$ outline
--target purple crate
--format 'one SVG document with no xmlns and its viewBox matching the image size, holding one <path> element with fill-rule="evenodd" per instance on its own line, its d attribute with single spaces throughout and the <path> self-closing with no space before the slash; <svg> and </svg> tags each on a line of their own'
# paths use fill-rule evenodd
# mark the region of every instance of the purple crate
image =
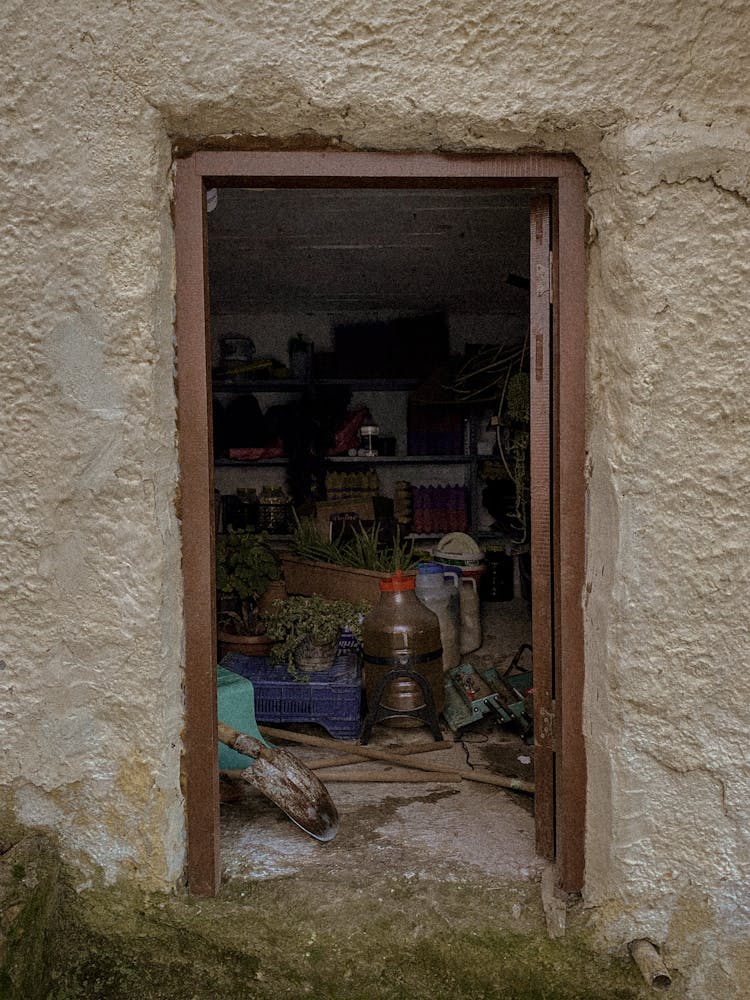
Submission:
<svg viewBox="0 0 750 1000">
<path fill-rule="evenodd" d="M 250 657 L 236 653 L 229 653 L 221 660 L 221 666 L 251 680 L 255 695 L 255 714 L 258 721 L 267 723 L 290 722 L 318 723 L 336 738 L 355 739 L 359 736 L 361 715 L 361 669 L 357 653 L 340 651 L 331 670 L 309 673 L 309 681 L 294 680 L 284 667 L 271 665 L 266 657 Z"/>
</svg>

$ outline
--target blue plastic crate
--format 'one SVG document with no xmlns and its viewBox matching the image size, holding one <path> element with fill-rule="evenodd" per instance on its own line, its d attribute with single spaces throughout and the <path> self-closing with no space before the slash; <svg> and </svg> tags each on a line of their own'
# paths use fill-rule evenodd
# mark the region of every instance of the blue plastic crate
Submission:
<svg viewBox="0 0 750 1000">
<path fill-rule="evenodd" d="M 252 681 L 255 695 L 255 716 L 258 721 L 267 723 L 290 722 L 316 723 L 322 726 L 335 738 L 354 739 L 359 736 L 361 716 L 361 668 L 357 653 L 340 651 L 331 670 L 309 673 L 309 681 L 294 680 L 284 667 L 271 665 L 266 657 L 249 657 L 236 653 L 229 653 L 221 660 L 221 666 Z"/>
</svg>

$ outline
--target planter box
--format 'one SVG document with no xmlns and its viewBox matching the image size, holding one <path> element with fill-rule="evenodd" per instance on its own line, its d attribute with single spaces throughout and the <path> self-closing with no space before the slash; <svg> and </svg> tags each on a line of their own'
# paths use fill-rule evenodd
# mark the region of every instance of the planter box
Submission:
<svg viewBox="0 0 750 1000">
<path fill-rule="evenodd" d="M 291 554 L 281 553 L 280 558 L 282 564 L 287 590 L 290 594 L 299 594 L 307 596 L 318 595 L 330 599 L 341 599 L 356 603 L 361 600 L 367 601 L 374 606 L 380 599 L 379 581 L 387 574 L 366 570 L 349 568 L 321 562 L 304 560 Z"/>
</svg>

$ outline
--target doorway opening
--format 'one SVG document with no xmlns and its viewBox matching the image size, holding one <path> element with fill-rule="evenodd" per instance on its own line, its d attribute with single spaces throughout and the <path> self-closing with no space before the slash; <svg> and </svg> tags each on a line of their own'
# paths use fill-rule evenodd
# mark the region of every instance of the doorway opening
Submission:
<svg viewBox="0 0 750 1000">
<path fill-rule="evenodd" d="M 482 641 L 466 658 L 479 671 L 505 665 L 526 644 L 533 646 L 535 741 L 527 747 L 516 726 L 501 730 L 490 720 L 455 719 L 463 765 L 491 764 L 526 778 L 533 757 L 537 790 L 534 821 L 509 798 L 508 822 L 527 833 L 516 839 L 518 867 L 533 865 L 533 832 L 540 855 L 557 858 L 564 889 L 581 888 L 585 767 L 580 730 L 580 576 L 582 572 L 582 368 L 582 184 L 580 169 L 568 159 L 507 157 L 481 160 L 359 154 L 198 154 L 177 163 L 178 357 L 186 615 L 188 878 L 192 892 L 214 892 L 219 882 L 221 851 L 227 871 L 241 874 L 303 869 L 311 851 L 297 848 L 270 809 L 248 818 L 241 806 L 220 809 L 216 757 L 216 614 L 213 571 L 215 535 L 242 523 L 263 491 L 289 491 L 303 508 L 304 491 L 289 474 L 289 426 L 320 419 L 320 412 L 300 409 L 312 384 L 338 418 L 364 410 L 365 426 L 378 426 L 376 447 L 359 434 L 322 463 L 324 504 L 347 483 L 391 502 L 386 515 L 428 553 L 445 534 L 472 538 L 495 565 L 482 581 Z M 502 839 L 502 820 L 484 788 L 463 781 L 460 788 L 429 784 L 400 799 L 400 815 L 387 821 L 377 811 L 383 785 L 338 785 L 337 802 L 360 818 L 360 840 L 371 823 L 390 844 L 420 843 L 434 855 L 461 830 L 495 828 Z M 264 522 L 275 548 L 283 548 L 291 527 L 273 518 Z M 305 345 L 304 358 L 292 357 L 292 345 Z M 386 741 L 399 731 L 375 727 Z"/>
</svg>

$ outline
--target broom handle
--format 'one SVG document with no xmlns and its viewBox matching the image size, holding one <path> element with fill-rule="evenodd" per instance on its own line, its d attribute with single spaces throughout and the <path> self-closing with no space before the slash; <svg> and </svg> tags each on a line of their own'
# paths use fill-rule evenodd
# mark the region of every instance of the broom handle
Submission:
<svg viewBox="0 0 750 1000">
<path fill-rule="evenodd" d="M 368 782 L 391 783 L 450 783 L 461 782 L 460 774 L 448 772 L 431 774 L 423 771 L 412 771 L 406 770 L 390 771 L 383 769 L 375 769 L 370 771 L 342 770 L 331 769 L 319 777 L 325 782 L 342 782 L 347 783 Z"/>
<path fill-rule="evenodd" d="M 395 764 L 399 764 L 430 772 L 446 771 L 444 765 L 406 757 L 366 746 L 357 746 L 356 751 L 359 756 Z M 534 794 L 535 788 L 533 783 L 500 775 L 478 772 L 464 769 L 454 771 L 464 779 L 517 791 Z M 264 736 L 274 739 L 284 739 L 299 744 L 333 749 L 340 746 L 339 742 L 331 739 L 295 733 L 270 727 L 260 726 L 260 730 Z"/>
</svg>

